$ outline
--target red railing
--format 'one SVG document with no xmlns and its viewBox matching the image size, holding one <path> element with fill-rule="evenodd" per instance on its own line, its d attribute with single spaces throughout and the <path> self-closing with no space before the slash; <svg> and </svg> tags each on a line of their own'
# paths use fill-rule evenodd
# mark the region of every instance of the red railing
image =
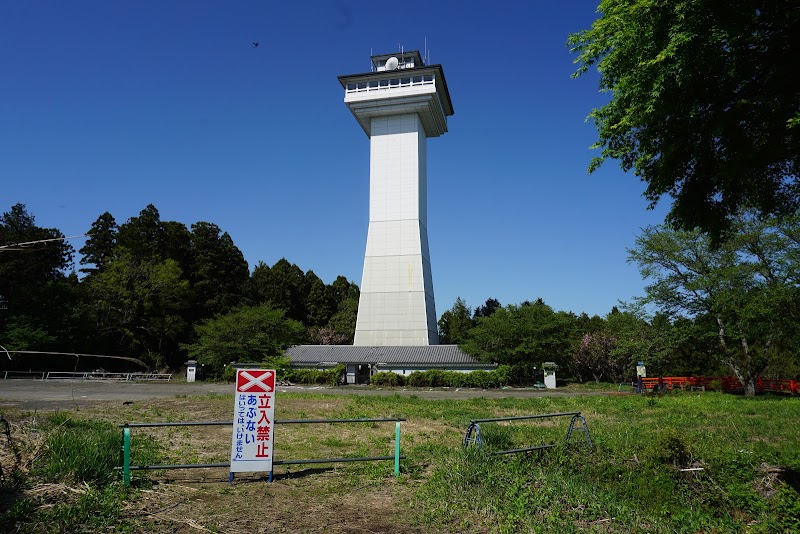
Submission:
<svg viewBox="0 0 800 534">
<path fill-rule="evenodd" d="M 659 377 L 655 378 L 642 378 L 642 388 L 646 390 L 660 389 L 664 390 L 683 389 L 720 389 L 726 392 L 732 392 L 744 390 L 741 384 L 735 377 Z M 757 392 L 783 392 L 795 394 L 800 394 L 800 380 L 776 379 L 766 379 L 758 378 L 755 384 Z"/>
</svg>

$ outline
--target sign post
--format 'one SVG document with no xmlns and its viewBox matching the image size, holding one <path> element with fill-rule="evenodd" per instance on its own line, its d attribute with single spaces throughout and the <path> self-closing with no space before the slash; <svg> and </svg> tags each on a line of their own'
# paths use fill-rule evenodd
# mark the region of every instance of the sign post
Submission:
<svg viewBox="0 0 800 534">
<path fill-rule="evenodd" d="M 234 404 L 233 431 L 232 436 L 230 470 L 230 482 L 235 472 L 266 472 L 272 470 L 274 409 L 275 401 L 275 371 L 259 369 L 238 369 L 236 373 Z"/>
</svg>

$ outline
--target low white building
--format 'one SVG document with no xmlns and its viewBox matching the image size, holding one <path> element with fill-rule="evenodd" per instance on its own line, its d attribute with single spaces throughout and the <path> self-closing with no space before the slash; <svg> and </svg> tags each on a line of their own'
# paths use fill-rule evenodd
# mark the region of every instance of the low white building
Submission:
<svg viewBox="0 0 800 534">
<path fill-rule="evenodd" d="M 490 371 L 496 369 L 498 365 L 480 363 L 476 358 L 461 351 L 457 345 L 397 346 L 359 346 L 337 345 L 297 345 L 286 350 L 286 354 L 290 359 L 292 367 L 324 370 L 332 368 L 339 364 L 346 365 L 347 384 L 367 384 L 372 375 L 379 372 L 393 372 L 405 376 L 417 371 L 424 371 L 435 369 L 463 372 L 482 370 Z"/>
</svg>

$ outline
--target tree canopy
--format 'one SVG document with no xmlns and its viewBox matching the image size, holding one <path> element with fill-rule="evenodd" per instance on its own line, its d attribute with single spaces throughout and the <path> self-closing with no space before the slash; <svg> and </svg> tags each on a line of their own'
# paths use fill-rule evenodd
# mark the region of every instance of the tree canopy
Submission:
<svg viewBox="0 0 800 534">
<path fill-rule="evenodd" d="M 475 327 L 467 333 L 467 340 L 461 345 L 465 351 L 476 356 L 483 361 L 504 364 L 554 362 L 560 365 L 567 365 L 575 334 L 575 316 L 569 313 L 555 311 L 540 299 L 533 302 L 524 302 L 520 305 L 510 305 L 499 308 L 490 316 L 479 318 Z"/>
<path fill-rule="evenodd" d="M 108 211 L 99 216 L 97 220 L 92 225 L 88 233 L 89 237 L 86 241 L 85 245 L 79 251 L 82 256 L 79 264 L 90 266 L 81 268 L 81 272 L 91 274 L 97 272 L 102 271 L 106 265 L 113 257 L 113 253 L 116 242 L 118 227 L 114 218 Z"/>
<path fill-rule="evenodd" d="M 283 310 L 276 310 L 267 305 L 238 308 L 230 313 L 201 323 L 196 326 L 197 342 L 184 346 L 189 356 L 204 364 L 208 365 L 213 372 L 219 373 L 225 364 L 233 361 L 240 362 L 260 362 L 268 358 L 281 356 L 288 346 L 300 343 L 304 340 L 305 332 L 302 323 L 286 318 Z"/>
<path fill-rule="evenodd" d="M 0 245 L 47 240 L 34 246 L 0 248 L 0 345 L 11 351 L 37 350 L 129 356 L 143 360 L 151 367 L 178 369 L 190 355 L 208 363 L 217 371 L 230 360 L 260 361 L 280 354 L 289 343 L 352 344 L 360 294 L 358 286 L 340 275 L 330 284 L 282 257 L 271 266 L 260 261 L 252 273 L 232 237 L 217 225 L 202 221 L 190 225 L 162 219 L 152 204 L 117 228 L 113 215 L 104 212 L 91 226 L 80 263 L 84 277 L 73 272 L 73 250 L 57 229 L 37 227 L 33 215 L 18 203 L 0 217 Z M 709 236 L 698 230 L 685 231 L 666 226 L 645 229 L 630 254 L 649 284 L 638 307 L 628 304 L 601 317 L 555 310 L 540 299 L 504 306 L 494 298 L 473 309 L 460 297 L 439 319 L 441 343 L 456 343 L 482 361 L 511 366 L 508 377 L 517 384 L 531 383 L 543 362 L 554 361 L 559 365 L 559 378 L 622 381 L 632 378 L 636 361 L 643 359 L 652 375 L 703 375 L 735 374 L 751 390 L 755 377 L 800 378 L 800 216 L 765 219 L 749 213 L 733 218 L 727 239 L 713 246 Z M 31 363 L 27 356 L 1 360 L 28 370 Z"/>
<path fill-rule="evenodd" d="M 800 251 L 800 217 L 760 221 L 751 216 L 740 216 L 734 223 L 732 236 L 718 247 L 712 246 L 709 237 L 697 230 L 689 231 L 674 230 L 664 226 L 646 228 L 630 252 L 630 260 L 638 265 L 643 276 L 650 281 L 643 300 L 654 305 L 668 316 L 693 318 L 695 324 L 716 333 L 719 344 L 717 354 L 744 386 L 747 394 L 754 394 L 754 381 L 769 364 L 782 356 L 795 354 L 799 347 L 798 326 L 800 315 L 800 281 L 797 258 Z"/>
<path fill-rule="evenodd" d="M 40 244 L 0 248 L 0 345 L 10 350 L 59 351 L 137 357 L 152 367 L 180 368 L 187 356 L 186 347 L 197 345 L 199 332 L 195 327 L 249 306 L 268 304 L 285 309 L 288 317 L 300 321 L 303 336 L 327 343 L 352 343 L 359 293 L 358 286 L 340 275 L 328 286 L 312 271 L 305 272 L 284 258 L 271 267 L 261 262 L 251 276 L 247 262 L 229 234 L 213 223 L 200 221 L 187 226 L 182 222 L 163 220 L 157 208 L 151 204 L 118 226 L 112 214 L 105 211 L 92 224 L 80 258 L 82 278 L 72 271 L 73 250 L 59 230 L 38 227 L 24 205 L 18 203 L 0 217 L 0 246 L 45 240 Z M 20 368 L 30 368 L 19 357 Z"/>
<path fill-rule="evenodd" d="M 474 325 L 471 315 L 471 310 L 466 305 L 464 300 L 458 297 L 455 302 L 452 308 L 444 312 L 438 322 L 439 342 L 442 344 L 460 344 L 466 341 L 468 332 Z"/>
<path fill-rule="evenodd" d="M 43 228 L 36 225 L 35 218 L 24 205 L 17 203 L 0 216 L 0 245 L 19 245 L 0 249 L 0 344 L 18 350 L 24 349 L 45 350 L 54 346 L 58 338 L 68 326 L 70 300 L 67 296 L 74 281 L 68 277 L 67 270 L 72 267 L 74 248 L 63 239 L 65 234 L 54 228 Z"/>
<path fill-rule="evenodd" d="M 662 3 L 651 0 L 603 0 L 598 7 L 599 17 L 589 29 L 570 35 L 568 45 L 577 56 L 578 76 L 596 65 L 600 90 L 611 93 L 611 101 L 589 113 L 600 135 L 594 147 L 603 151 L 589 166 L 592 173 L 607 159 L 617 159 L 625 171 L 631 171 L 647 184 L 644 194 L 653 207 L 666 194 L 674 199 L 667 220 L 685 231 L 698 227 L 720 238 L 742 208 L 753 208 L 763 216 L 793 214 L 800 202 L 800 79 L 795 73 L 800 50 L 800 11 L 792 0 L 723 2 L 716 0 L 676 0 Z"/>
</svg>

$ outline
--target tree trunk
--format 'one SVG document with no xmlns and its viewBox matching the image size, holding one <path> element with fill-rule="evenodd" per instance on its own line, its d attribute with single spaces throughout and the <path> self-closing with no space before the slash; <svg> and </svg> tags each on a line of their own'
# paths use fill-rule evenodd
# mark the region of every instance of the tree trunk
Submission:
<svg viewBox="0 0 800 534">
<path fill-rule="evenodd" d="M 754 397 L 756 393 L 755 381 L 757 377 L 763 369 L 763 367 L 756 372 L 752 368 L 752 362 L 749 350 L 749 345 L 746 338 L 742 337 L 741 341 L 742 351 L 744 355 L 744 362 L 738 362 L 730 355 L 722 359 L 729 367 L 736 378 L 744 388 L 744 395 L 747 397 Z M 721 318 L 718 314 L 717 318 L 719 338 L 723 351 L 727 352 L 728 348 L 725 339 L 725 328 Z"/>
</svg>

